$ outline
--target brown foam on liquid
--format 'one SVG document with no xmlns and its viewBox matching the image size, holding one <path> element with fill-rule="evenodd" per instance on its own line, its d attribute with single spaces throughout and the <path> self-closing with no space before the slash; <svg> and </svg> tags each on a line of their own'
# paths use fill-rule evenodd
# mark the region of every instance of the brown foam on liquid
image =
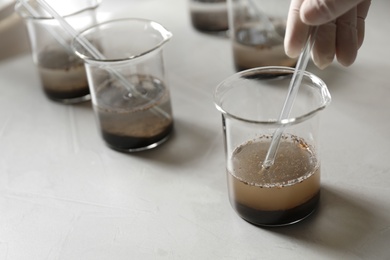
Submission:
<svg viewBox="0 0 390 260">
<path fill-rule="evenodd" d="M 309 146 L 301 139 L 295 136 L 290 136 L 284 135 L 281 141 L 274 165 L 267 169 L 262 168 L 261 164 L 265 157 L 271 140 L 270 138 L 262 138 L 258 140 L 249 142 L 237 148 L 234 152 L 232 158 L 232 172 L 228 172 L 228 181 L 231 200 L 253 209 L 267 211 L 276 211 L 292 209 L 305 203 L 318 194 L 320 187 L 320 171 L 318 161 Z"/>
</svg>

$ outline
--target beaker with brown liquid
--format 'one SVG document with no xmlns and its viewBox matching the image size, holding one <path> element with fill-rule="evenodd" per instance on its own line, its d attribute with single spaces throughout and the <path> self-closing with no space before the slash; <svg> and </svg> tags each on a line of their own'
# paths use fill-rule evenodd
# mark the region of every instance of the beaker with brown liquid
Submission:
<svg viewBox="0 0 390 260">
<path fill-rule="evenodd" d="M 63 29 L 61 25 L 40 6 L 36 0 L 28 0 L 28 5 L 32 10 L 26 9 L 24 5 L 18 0 L 16 4 L 16 10 L 24 19 L 27 25 L 33 59 L 38 71 L 43 89 L 47 97 L 58 102 L 70 104 L 82 102 L 90 99 L 90 92 L 83 60 L 74 54 L 71 48 L 72 37 Z M 100 4 L 100 0 L 77 0 L 61 1 L 47 0 L 47 2 L 52 7 L 77 31 L 81 31 L 95 24 L 96 24 L 96 10 Z"/>
<path fill-rule="evenodd" d="M 229 25 L 234 63 L 236 71 L 240 71 L 257 67 L 270 66 L 286 66 L 293 67 L 296 65 L 297 59 L 290 58 L 286 55 L 283 42 L 284 38 L 289 4 L 290 0 L 228 0 Z"/>
<path fill-rule="evenodd" d="M 226 0 L 188 0 L 191 22 L 194 28 L 200 31 L 205 32 L 216 32 L 225 31 L 229 29 L 228 18 L 227 4 Z"/>
<path fill-rule="evenodd" d="M 84 60 L 87 72 L 90 77 L 88 79 L 91 91 L 93 107 L 103 140 L 111 148 L 123 152 L 136 152 L 154 148 L 166 141 L 173 131 L 173 119 L 169 88 L 165 75 L 163 55 L 163 46 L 173 35 L 161 25 L 153 21 L 142 19 L 124 19 L 110 20 L 96 25 L 82 32 L 81 36 L 92 44 L 100 53 L 99 57 L 94 56 L 77 41 L 73 42 L 72 46 L 78 56 Z"/>
<path fill-rule="evenodd" d="M 241 217 L 251 223 L 261 226 L 276 226 L 287 225 L 298 222 L 310 215 L 318 206 L 320 195 L 320 159 L 318 141 L 319 112 L 329 104 L 331 99 L 325 83 L 314 75 L 306 72 L 303 77 L 302 83 L 295 101 L 290 117 L 282 122 L 278 120 L 287 92 L 294 69 L 287 67 L 266 67 L 242 71 L 235 74 L 224 81 L 217 87 L 214 98 L 216 107 L 222 113 L 224 137 L 226 152 L 226 166 L 230 204 Z M 262 166 L 271 142 L 273 135 L 281 126 L 284 130 L 275 159 L 274 164 L 268 168 Z"/>
</svg>

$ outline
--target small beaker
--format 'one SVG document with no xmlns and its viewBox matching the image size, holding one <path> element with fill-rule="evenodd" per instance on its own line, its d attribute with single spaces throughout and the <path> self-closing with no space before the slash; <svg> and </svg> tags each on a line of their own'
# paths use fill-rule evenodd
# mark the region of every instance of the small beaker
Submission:
<svg viewBox="0 0 390 260">
<path fill-rule="evenodd" d="M 82 32 L 80 36 L 90 42 L 100 53 L 104 58 L 97 58 L 93 56 L 77 41 L 73 41 L 72 46 L 77 55 L 84 60 L 91 92 L 93 106 L 102 136 L 107 145 L 113 149 L 124 152 L 132 152 L 145 150 L 153 148 L 167 140 L 173 129 L 173 119 L 170 98 L 169 87 L 165 75 L 163 55 L 163 46 L 173 35 L 161 25 L 153 21 L 142 19 L 123 19 L 113 20 L 98 24 Z"/>
<path fill-rule="evenodd" d="M 27 25 L 33 60 L 37 68 L 45 94 L 50 99 L 64 103 L 76 103 L 85 101 L 90 99 L 90 93 L 85 69 L 83 60 L 77 57 L 72 50 L 70 44 L 72 40 L 72 36 L 66 33 L 60 24 L 40 6 L 36 0 L 26 1 L 31 8 L 28 9 L 18 0 L 15 7 L 21 17 L 23 17 Z M 100 5 L 101 0 L 77 0 L 61 1 L 47 0 L 46 2 L 55 10 L 77 31 L 81 31 L 91 26 L 96 24 L 96 8 Z"/>
<path fill-rule="evenodd" d="M 296 65 L 297 59 L 290 58 L 286 55 L 283 42 L 284 40 L 285 30 L 290 0 L 228 0 L 228 4 L 229 24 L 233 55 L 235 67 L 237 71 L 258 67 L 269 66 L 288 66 L 293 67 Z"/>
<path fill-rule="evenodd" d="M 282 120 L 278 119 L 284 103 L 289 85 L 294 69 L 287 67 L 263 67 L 248 70 L 237 73 L 223 81 L 216 89 L 214 98 L 217 109 L 222 113 L 227 169 L 229 199 L 232 206 L 241 217 L 251 223 L 261 226 L 270 226 L 287 225 L 300 221 L 312 213 L 318 206 L 320 195 L 320 158 L 318 129 L 319 125 L 319 112 L 325 108 L 332 100 L 324 82 L 313 74 L 305 72 L 289 118 Z M 284 130 L 275 159 L 274 164 L 267 169 L 262 166 L 273 135 L 281 126 Z"/>
<path fill-rule="evenodd" d="M 219 32 L 228 30 L 228 15 L 227 4 L 226 0 L 188 0 L 191 22 L 194 28 L 200 31 L 207 32 Z"/>
</svg>

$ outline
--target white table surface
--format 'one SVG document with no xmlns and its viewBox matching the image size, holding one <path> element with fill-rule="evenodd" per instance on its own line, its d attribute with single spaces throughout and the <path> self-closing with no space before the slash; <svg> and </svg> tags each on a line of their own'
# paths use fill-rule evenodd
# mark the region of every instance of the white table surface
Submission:
<svg viewBox="0 0 390 260">
<path fill-rule="evenodd" d="M 321 72 L 312 66 L 308 69 L 317 74 L 327 83 L 333 98 L 332 104 L 322 113 L 321 134 L 322 156 L 322 196 L 319 211 L 308 220 L 294 226 L 272 229 L 258 228 L 242 220 L 228 204 L 223 143 L 220 114 L 214 107 L 212 94 L 216 85 L 234 72 L 229 40 L 199 33 L 191 27 L 186 0 L 105 0 L 99 12 L 103 20 L 109 12 L 114 17 L 142 17 L 156 20 L 173 32 L 174 38 L 166 45 L 165 54 L 168 81 L 170 85 L 175 119 L 175 133 L 169 141 L 157 149 L 142 153 L 126 154 L 115 152 L 105 146 L 96 127 L 90 103 L 72 106 L 59 104 L 48 100 L 42 92 L 36 70 L 28 53 L 0 61 L 0 259 L 12 260 L 17 259 L 213 259 L 390 259 L 390 51 L 389 46 L 390 0 L 374 0 L 367 21 L 366 39 L 355 64 L 348 69 L 335 64 Z"/>
</svg>

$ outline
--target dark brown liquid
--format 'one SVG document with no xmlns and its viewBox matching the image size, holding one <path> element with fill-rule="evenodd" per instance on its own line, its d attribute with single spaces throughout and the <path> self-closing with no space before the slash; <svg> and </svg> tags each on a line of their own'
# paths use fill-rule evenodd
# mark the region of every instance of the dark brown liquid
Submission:
<svg viewBox="0 0 390 260">
<path fill-rule="evenodd" d="M 250 222 L 257 225 L 284 225 L 296 222 L 304 218 L 316 209 L 319 200 L 320 188 L 320 175 L 319 164 L 310 146 L 305 143 L 305 141 L 295 136 L 290 136 L 284 135 L 281 141 L 275 160 L 274 165 L 267 169 L 261 167 L 262 160 L 265 158 L 270 142 L 270 138 L 262 138 L 245 144 L 237 148 L 234 152 L 231 160 L 233 165 L 233 171 L 228 173 L 229 194 L 231 203 L 241 217 Z"/>
<path fill-rule="evenodd" d="M 236 201 L 233 202 L 233 206 L 237 212 L 242 218 L 251 223 L 255 225 L 266 226 L 274 226 L 290 224 L 303 219 L 309 215 L 317 208 L 320 198 L 320 192 L 319 192 L 306 202 L 298 206 L 291 209 L 270 211 L 258 210 L 252 208 L 239 203 Z"/>
<path fill-rule="evenodd" d="M 121 135 L 112 134 L 103 130 L 102 129 L 102 134 L 104 139 L 108 145 L 114 149 L 121 150 L 121 151 L 126 150 L 135 150 L 150 146 L 159 142 L 170 135 L 173 129 L 173 122 L 164 128 L 159 134 L 149 137 L 137 137 Z"/>
<path fill-rule="evenodd" d="M 159 79 L 138 75 L 136 81 L 147 93 L 150 100 L 146 100 L 142 98 L 125 98 L 126 91 L 117 88 L 122 85 L 116 85 L 117 81 L 109 81 L 100 86 L 96 94 L 99 105 L 94 104 L 98 117 L 103 138 L 106 142 L 108 146 L 114 149 L 126 152 L 138 151 L 151 148 L 167 139 L 173 129 L 173 122 L 169 96 L 168 90 Z"/>
<path fill-rule="evenodd" d="M 44 90 L 48 97 L 54 100 L 69 100 L 81 98 L 89 95 L 89 88 L 86 73 L 84 66 L 83 61 L 74 55 L 70 55 L 64 51 L 60 50 L 45 51 L 40 54 L 39 59 L 38 68 Z"/>
<path fill-rule="evenodd" d="M 56 100 L 65 100 L 76 99 L 82 97 L 84 97 L 90 94 L 88 87 L 88 85 L 87 85 L 81 89 L 72 90 L 66 91 L 59 91 L 53 90 L 44 85 L 43 84 L 45 94 L 51 99 Z"/>
</svg>

